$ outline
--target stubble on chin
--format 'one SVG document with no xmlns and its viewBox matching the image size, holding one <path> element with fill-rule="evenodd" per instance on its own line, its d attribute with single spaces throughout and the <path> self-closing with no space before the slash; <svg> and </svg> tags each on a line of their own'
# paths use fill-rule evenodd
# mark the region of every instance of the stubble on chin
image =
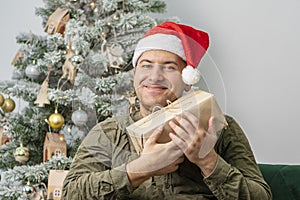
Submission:
<svg viewBox="0 0 300 200">
<path fill-rule="evenodd" d="M 141 105 L 141 111 L 146 115 L 150 114 L 166 106 L 177 99 L 179 98 L 173 93 L 171 94 L 165 94 L 160 97 L 149 97 L 141 95 L 140 94 L 139 100 Z"/>
</svg>

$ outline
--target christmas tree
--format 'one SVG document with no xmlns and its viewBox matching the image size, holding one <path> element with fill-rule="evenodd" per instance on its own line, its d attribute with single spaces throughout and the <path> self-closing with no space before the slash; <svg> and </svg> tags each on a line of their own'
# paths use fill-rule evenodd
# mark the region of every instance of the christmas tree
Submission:
<svg viewBox="0 0 300 200">
<path fill-rule="evenodd" d="M 0 190 L 0 199 L 37 199 L 45 197 L 50 170 L 67 170 L 78 147 L 84 137 L 95 124 L 114 114 L 118 115 L 129 112 L 129 107 L 135 104 L 131 73 L 131 59 L 135 45 L 142 35 L 151 27 L 165 20 L 155 19 L 148 15 L 152 13 L 160 13 L 165 11 L 166 6 L 164 2 L 159 0 L 44 0 L 44 6 L 36 9 L 36 15 L 42 18 L 45 35 L 40 36 L 33 33 L 22 33 L 16 39 L 20 47 L 12 61 L 14 68 L 12 79 L 0 82 L 0 119 L 0 171 L 1 175 Z M 17 103 L 12 99 L 17 99 L 22 105 L 18 111 L 13 111 Z M 47 199 L 53 198 L 55 194 L 51 193 Z"/>
</svg>

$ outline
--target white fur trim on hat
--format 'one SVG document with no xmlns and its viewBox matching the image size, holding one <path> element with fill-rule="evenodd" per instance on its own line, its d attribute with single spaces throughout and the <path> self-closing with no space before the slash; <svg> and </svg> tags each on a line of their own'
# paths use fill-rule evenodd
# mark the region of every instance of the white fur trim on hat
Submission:
<svg viewBox="0 0 300 200">
<path fill-rule="evenodd" d="M 188 65 L 188 66 L 185 67 L 182 71 L 182 78 L 183 82 L 189 85 L 192 85 L 198 83 L 199 79 L 200 81 L 200 75 L 201 77 L 199 70 L 194 68 L 193 67 Z"/>
<path fill-rule="evenodd" d="M 163 50 L 168 51 L 177 55 L 183 59 L 184 60 L 186 60 L 186 58 L 184 50 L 180 39 L 177 37 L 173 35 L 162 34 L 158 33 L 160 34 L 156 34 L 145 37 L 140 40 L 136 46 L 132 61 L 133 65 L 133 67 L 136 67 L 137 63 L 138 60 L 142 53 L 146 51 L 153 50 Z"/>
</svg>

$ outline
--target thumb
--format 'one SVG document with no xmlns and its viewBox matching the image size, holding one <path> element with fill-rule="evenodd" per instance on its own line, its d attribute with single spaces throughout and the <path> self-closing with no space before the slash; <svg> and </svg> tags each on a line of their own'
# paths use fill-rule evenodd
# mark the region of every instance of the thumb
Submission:
<svg viewBox="0 0 300 200">
<path fill-rule="evenodd" d="M 208 133 L 216 133 L 216 121 L 214 117 L 212 117 L 214 116 L 210 117 L 208 124 L 209 125 L 208 128 Z"/>
<path fill-rule="evenodd" d="M 209 125 L 208 130 L 206 135 L 202 142 L 202 144 L 199 153 L 199 158 L 204 158 L 214 147 L 217 140 L 215 125 L 215 121 L 213 117 L 212 116 L 209 120 Z"/>
</svg>

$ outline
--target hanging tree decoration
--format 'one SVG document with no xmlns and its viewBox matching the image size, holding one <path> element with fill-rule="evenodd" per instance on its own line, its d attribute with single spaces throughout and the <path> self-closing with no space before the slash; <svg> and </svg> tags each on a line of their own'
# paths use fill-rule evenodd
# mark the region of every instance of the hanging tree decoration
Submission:
<svg viewBox="0 0 300 200">
<path fill-rule="evenodd" d="M 107 47 L 107 49 L 106 54 L 108 58 L 109 62 L 109 66 L 113 68 L 120 69 L 125 63 L 124 59 L 122 57 L 124 50 L 121 44 L 116 43 L 109 47 Z"/>
<path fill-rule="evenodd" d="M 118 15 L 120 13 L 116 13 L 112 19 L 112 20 L 107 23 L 108 27 L 110 27 L 111 30 L 113 35 L 113 40 L 114 40 L 110 46 L 107 42 L 108 41 L 104 41 L 104 43 L 102 47 L 102 52 L 107 58 L 109 62 L 109 67 L 119 70 L 120 69 L 125 65 L 125 62 L 122 56 L 124 53 L 124 49 L 120 43 L 118 42 L 117 41 L 117 36 L 115 28 L 113 25 L 113 21 L 118 19 L 119 18 Z"/>
<path fill-rule="evenodd" d="M 61 33 L 63 36 L 64 34 L 66 25 L 70 18 L 70 12 L 67 10 L 69 9 L 61 8 L 57 8 L 54 13 L 51 14 L 46 24 L 45 28 L 45 32 L 46 32 L 50 34 Z"/>
<path fill-rule="evenodd" d="M 4 97 L 1 93 L 0 95 L 0 118 L 1 120 L 4 116 L 5 118 L 5 113 L 9 113 L 13 111 L 14 111 L 14 110 L 16 106 L 16 104 L 14 100 L 9 97 L 8 98 L 4 98 Z"/>
<path fill-rule="evenodd" d="M 9 97 L 5 99 L 1 107 L 3 112 L 5 113 L 9 113 L 13 111 L 15 108 L 15 101 Z"/>
<path fill-rule="evenodd" d="M 37 98 L 34 103 L 39 105 L 37 106 L 39 107 L 44 107 L 46 103 L 47 104 L 50 104 L 50 102 L 48 98 L 48 89 L 49 77 L 52 66 L 53 65 L 49 65 L 48 68 L 48 73 L 45 79 L 42 84 L 38 94 L 37 97 Z"/>
<path fill-rule="evenodd" d="M 26 67 L 25 72 L 26 76 L 32 80 L 36 80 L 40 77 L 41 73 L 41 72 L 39 68 L 36 64 L 36 63 L 35 59 L 32 64 L 31 64 Z"/>
<path fill-rule="evenodd" d="M 59 113 L 58 112 L 57 106 L 56 104 L 55 111 L 55 112 L 49 116 L 48 120 L 45 121 L 49 124 L 49 126 L 54 129 L 59 129 L 63 126 L 65 121 L 64 122 L 64 117 Z"/>
<path fill-rule="evenodd" d="M 125 62 L 122 56 L 124 52 L 124 50 L 121 44 L 117 42 L 112 43 L 114 44 L 109 45 L 106 39 L 107 35 L 105 33 L 104 36 L 102 34 L 103 42 L 101 46 L 101 51 L 104 56 L 108 59 L 108 71 L 110 70 L 109 68 L 114 69 L 115 71 L 115 73 L 122 68 L 125 64 Z"/>
<path fill-rule="evenodd" d="M 1 118 L 0 125 L 0 146 L 1 146 L 12 141 L 12 139 L 11 132 L 10 134 L 8 130 L 7 130 L 9 127 L 9 125 L 5 118 L 3 118 L 2 120 Z"/>
<path fill-rule="evenodd" d="M 3 104 L 5 99 L 3 95 L 1 93 L 0 95 L 0 108 Z"/>
<path fill-rule="evenodd" d="M 65 79 L 65 78 L 71 82 L 73 84 L 74 84 L 77 73 L 77 65 L 75 61 L 72 62 L 72 57 L 74 60 L 75 53 L 73 49 L 72 48 L 71 42 L 70 41 L 67 48 L 67 52 L 65 62 L 63 66 L 62 67 L 63 74 L 61 78 L 61 79 Z"/>
<path fill-rule="evenodd" d="M 83 126 L 87 123 L 88 119 L 88 115 L 87 115 L 86 111 L 82 110 L 80 106 L 79 109 L 77 111 L 73 112 L 71 118 L 73 122 L 76 126 Z"/>
<path fill-rule="evenodd" d="M 15 55 L 12 61 L 11 60 L 11 65 L 14 65 L 19 62 L 23 60 L 24 57 L 23 54 L 22 50 L 19 49 Z"/>
<path fill-rule="evenodd" d="M 28 148 L 23 146 L 23 145 L 21 142 L 20 147 L 16 148 L 16 150 L 14 152 L 14 156 L 16 161 L 22 163 L 27 162 L 29 160 L 30 156 L 30 154 Z"/>
<path fill-rule="evenodd" d="M 26 185 L 22 188 L 23 195 L 27 197 L 31 196 L 32 194 L 36 193 L 36 190 L 35 189 L 31 184 L 29 180 Z"/>
<path fill-rule="evenodd" d="M 23 61 L 24 58 L 23 51 L 19 49 L 11 62 L 11 65 L 15 65 L 19 62 Z M 21 70 L 17 68 L 14 68 L 12 76 L 13 81 L 14 80 L 19 80 L 23 78 L 24 78 L 24 71 Z"/>
<path fill-rule="evenodd" d="M 25 186 L 24 186 L 22 190 L 23 192 L 23 196 L 26 197 L 31 200 L 46 200 L 47 198 L 47 187 L 44 182 L 40 182 L 37 184 L 32 185 L 29 180 Z M 51 199 L 49 198 L 48 198 L 49 200 Z"/>
</svg>

